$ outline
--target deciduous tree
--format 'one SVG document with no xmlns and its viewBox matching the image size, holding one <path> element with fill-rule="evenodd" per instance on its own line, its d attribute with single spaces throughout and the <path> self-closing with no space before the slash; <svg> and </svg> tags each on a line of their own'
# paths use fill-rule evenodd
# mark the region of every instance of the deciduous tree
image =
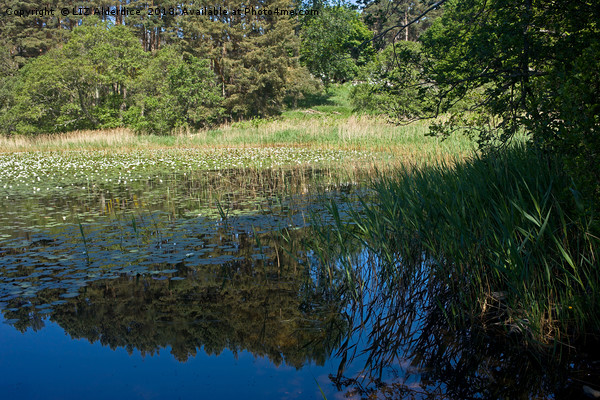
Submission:
<svg viewBox="0 0 600 400">
<path fill-rule="evenodd" d="M 313 74 L 321 79 L 327 85 L 333 82 L 344 82 L 356 78 L 360 66 L 365 65 L 374 53 L 369 40 L 372 39 L 372 34 L 360 18 L 357 12 L 344 6 L 322 8 L 318 16 L 314 17 L 306 23 L 301 34 L 302 38 L 301 58 L 303 62 Z"/>
</svg>

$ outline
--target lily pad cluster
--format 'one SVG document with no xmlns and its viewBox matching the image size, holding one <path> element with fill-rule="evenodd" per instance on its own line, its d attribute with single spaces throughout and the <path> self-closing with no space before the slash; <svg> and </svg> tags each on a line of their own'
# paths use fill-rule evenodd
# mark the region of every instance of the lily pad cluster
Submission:
<svg viewBox="0 0 600 400">
<path fill-rule="evenodd" d="M 140 150 L 117 153 L 91 151 L 31 152 L 7 154 L 0 154 L 0 196 L 5 197 L 19 193 L 29 196 L 42 194 L 46 192 L 59 193 L 66 191 L 84 191 L 103 183 L 112 185 L 126 184 L 136 181 L 160 180 L 160 176 L 167 172 L 178 173 L 189 173 L 194 171 L 248 168 L 275 168 L 294 165 L 318 165 L 335 163 L 358 162 L 372 159 L 374 155 L 370 152 L 351 150 L 327 150 L 290 147 L 253 147 L 248 148 L 182 149 L 177 148 Z"/>
</svg>

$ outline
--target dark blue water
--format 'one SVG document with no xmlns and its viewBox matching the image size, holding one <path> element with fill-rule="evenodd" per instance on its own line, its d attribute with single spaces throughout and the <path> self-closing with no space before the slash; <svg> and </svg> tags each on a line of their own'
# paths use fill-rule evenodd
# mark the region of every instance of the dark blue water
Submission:
<svg viewBox="0 0 600 400">
<path fill-rule="evenodd" d="M 111 349 L 97 342 L 92 343 L 84 339 L 73 339 L 56 323 L 45 321 L 45 327 L 35 333 L 31 328 L 22 333 L 2 320 L 0 332 L 0 398 L 9 399 L 183 399 L 213 398 L 234 399 L 243 398 L 322 399 L 320 387 L 330 399 L 338 397 L 327 375 L 337 368 L 336 360 L 329 360 L 322 366 L 308 364 L 300 369 L 283 364 L 277 367 L 265 357 L 256 357 L 247 351 L 233 352 L 225 349 L 220 355 L 207 355 L 201 350 L 185 362 L 177 361 L 170 352 L 170 347 L 163 348 L 154 355 L 143 355 L 136 349 L 129 354 L 124 348 Z"/>
<path fill-rule="evenodd" d="M 164 185 L 132 188 L 106 187 L 103 192 L 29 198 L 14 194 L 2 204 L 0 243 L 0 399 L 157 399 L 240 398 L 309 399 L 336 398 L 344 393 L 334 386 L 329 376 L 338 372 L 337 348 L 350 330 L 342 312 L 347 305 L 297 257 L 301 249 L 283 249 L 309 236 L 304 226 L 310 213 L 323 209 L 320 203 L 282 184 L 284 191 L 264 188 L 270 177 L 225 187 L 203 176 L 200 180 L 165 175 Z M 344 373 L 358 377 L 361 367 L 345 365 Z M 292 235 L 282 241 L 281 229 L 293 226 Z M 346 193 L 327 192 L 342 204 Z M 211 198 L 211 190 L 219 191 L 219 198 Z"/>
</svg>

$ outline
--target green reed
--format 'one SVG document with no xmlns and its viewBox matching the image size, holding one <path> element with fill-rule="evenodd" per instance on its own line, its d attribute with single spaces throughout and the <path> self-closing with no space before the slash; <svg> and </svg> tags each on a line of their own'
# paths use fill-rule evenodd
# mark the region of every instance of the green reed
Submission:
<svg viewBox="0 0 600 400">
<path fill-rule="evenodd" d="M 84 246 L 87 263 L 89 264 L 90 262 L 88 247 L 86 238 L 84 232 L 83 227 L 80 221 L 79 222 L 79 218 L 77 218 L 78 220 L 78 224 L 82 239 Z"/>
<path fill-rule="evenodd" d="M 450 165 L 440 164 L 410 169 L 406 168 L 377 177 L 371 184 L 372 193 L 362 199 L 361 206 L 349 212 L 343 221 L 334 203 L 329 206 L 332 224 L 318 224 L 311 246 L 330 276 L 332 267 L 347 271 L 347 284 L 353 295 L 357 292 L 357 281 L 366 282 L 367 278 L 357 278 L 355 274 L 366 274 L 377 292 L 387 297 L 393 292 L 401 297 L 398 310 L 417 310 L 425 300 L 440 309 L 453 330 L 476 326 L 487 332 L 519 337 L 539 349 L 550 346 L 555 349 L 565 349 L 564 344 L 575 345 L 600 334 L 600 316 L 596 311 L 600 305 L 600 278 L 598 225 L 590 208 L 586 206 L 569 176 L 562 170 L 560 160 L 552 159 L 521 146 Z M 368 269 L 346 261 L 357 244 L 376 256 Z M 412 312 L 410 322 L 402 322 L 408 326 L 418 316 Z"/>
</svg>

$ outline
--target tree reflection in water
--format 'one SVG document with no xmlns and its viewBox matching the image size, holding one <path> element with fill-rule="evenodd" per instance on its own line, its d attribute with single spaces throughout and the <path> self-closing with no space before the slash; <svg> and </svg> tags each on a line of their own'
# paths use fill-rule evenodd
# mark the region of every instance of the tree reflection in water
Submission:
<svg viewBox="0 0 600 400">
<path fill-rule="evenodd" d="M 307 277 L 304 269 L 294 264 L 287 258 L 283 259 L 285 267 L 277 267 L 271 252 L 262 263 L 249 259 L 223 264 L 189 268 L 183 262 L 176 266 L 178 281 L 156 275 L 121 276 L 115 279 L 100 280 L 83 287 L 79 296 L 68 299 L 61 299 L 62 290 L 42 290 L 28 308 L 21 299 L 13 300 L 4 315 L 22 332 L 30 327 L 37 331 L 43 326 L 42 313 L 38 313 L 40 305 L 65 302 L 54 306 L 49 319 L 56 322 L 73 338 L 84 338 L 92 342 L 99 342 L 113 349 L 121 346 L 131 352 L 136 348 L 143 354 L 153 354 L 169 346 L 173 355 L 178 361 L 185 361 L 200 349 L 209 355 L 218 355 L 228 348 L 234 353 L 248 351 L 258 357 L 267 357 L 276 365 L 283 363 L 299 368 L 310 362 L 322 365 L 339 345 L 341 338 L 348 326 L 340 311 L 342 303 L 327 292 L 328 288 L 315 286 Z M 155 269 L 173 268 L 173 265 L 162 266 L 154 265 Z"/>
</svg>

